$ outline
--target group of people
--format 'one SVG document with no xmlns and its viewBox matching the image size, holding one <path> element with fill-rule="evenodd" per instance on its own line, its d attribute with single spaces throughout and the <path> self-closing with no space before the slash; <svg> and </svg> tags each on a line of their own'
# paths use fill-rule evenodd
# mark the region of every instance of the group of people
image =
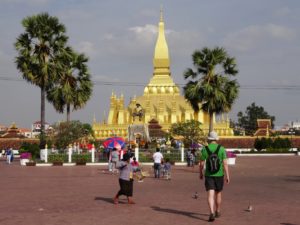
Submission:
<svg viewBox="0 0 300 225">
<path fill-rule="evenodd" d="M 171 178 L 171 164 L 169 159 L 164 160 L 164 158 L 158 147 L 153 155 L 154 167 L 153 165 L 154 171 L 154 177 L 159 179 L 161 175 L 161 174 L 166 177 L 167 180 L 170 180 Z"/>
<path fill-rule="evenodd" d="M 194 167 L 196 159 L 196 150 L 194 149 L 188 149 L 187 153 L 186 151 L 187 166 L 190 167 Z"/>
<path fill-rule="evenodd" d="M 223 191 L 224 182 L 229 183 L 230 179 L 225 148 L 217 143 L 219 138 L 216 132 L 213 131 L 209 133 L 208 140 L 208 145 L 202 148 L 199 166 L 199 177 L 201 180 L 205 178 L 205 186 L 207 193 L 207 201 L 209 209 L 210 214 L 208 220 L 209 222 L 213 222 L 215 218 L 219 218 L 221 215 L 222 189 Z M 133 194 L 133 181 L 134 167 L 137 166 L 130 162 L 131 154 L 125 153 L 122 160 L 116 163 L 116 167 L 120 172 L 119 181 L 120 189 L 115 196 L 113 200 L 116 205 L 119 201 L 119 196 L 124 195 L 127 197 L 129 204 L 135 204 L 132 198 Z M 160 178 L 161 172 L 161 168 L 165 169 L 165 173 L 167 170 L 167 179 L 170 175 L 171 163 L 167 160 L 163 161 L 164 158 L 159 147 L 153 155 L 154 167 L 154 178 Z"/>
</svg>

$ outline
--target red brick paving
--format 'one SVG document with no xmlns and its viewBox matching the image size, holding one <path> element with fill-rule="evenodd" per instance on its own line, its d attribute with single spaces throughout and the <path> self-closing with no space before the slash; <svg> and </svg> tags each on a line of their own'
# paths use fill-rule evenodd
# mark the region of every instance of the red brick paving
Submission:
<svg viewBox="0 0 300 225">
<path fill-rule="evenodd" d="M 143 224 L 164 225 L 207 224 L 208 212 L 203 182 L 198 179 L 197 168 L 177 167 L 172 167 L 172 180 L 170 181 L 148 178 L 142 183 L 134 182 L 134 200 L 138 203 L 134 205 L 128 205 L 124 198 L 119 205 L 112 204 L 112 198 L 118 190 L 118 176 L 104 173 L 106 168 L 97 166 L 49 167 L 20 167 L 18 160 L 11 165 L 6 165 L 4 161 L 0 161 L 0 182 L 1 188 L 0 197 L 1 201 L 0 208 L 0 225 L 61 225 L 65 224 L 78 225 L 93 225 L 97 224 L 114 225 L 128 224 L 133 225 Z M 231 184 L 225 186 L 223 204 L 222 217 L 216 220 L 213 224 L 228 225 L 237 225 L 252 224 L 265 225 L 270 224 L 293 225 L 300 224 L 299 214 L 300 210 L 300 157 L 293 156 L 289 157 L 245 157 L 237 159 L 237 165 L 230 167 L 231 175 Z M 253 212 L 246 212 L 249 201 L 253 206 Z M 199 194 L 199 199 L 192 199 L 196 190 Z"/>
</svg>

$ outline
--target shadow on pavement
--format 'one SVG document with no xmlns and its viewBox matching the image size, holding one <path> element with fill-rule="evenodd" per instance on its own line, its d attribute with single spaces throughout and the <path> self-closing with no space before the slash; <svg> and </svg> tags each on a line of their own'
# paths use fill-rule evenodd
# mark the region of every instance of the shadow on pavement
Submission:
<svg viewBox="0 0 300 225">
<path fill-rule="evenodd" d="M 176 209 L 163 208 L 156 206 L 151 206 L 151 207 L 153 210 L 167 213 L 178 214 L 192 218 L 201 220 L 206 221 L 207 221 L 207 217 L 206 219 L 198 217 L 198 215 L 202 216 L 206 216 L 206 217 L 210 216 L 208 214 L 204 214 L 191 212 L 175 210 Z"/>
<path fill-rule="evenodd" d="M 109 203 L 114 204 L 113 198 L 103 197 L 95 197 L 95 200 L 99 200 L 104 201 Z"/>
<path fill-rule="evenodd" d="M 113 204 L 114 204 L 114 202 L 113 198 L 109 197 L 95 197 L 94 201 L 95 200 L 98 201 L 98 200 Z M 119 204 L 127 204 L 127 202 L 127 198 L 126 200 L 125 199 L 119 199 Z M 123 200 L 124 200 L 123 202 L 122 200 Z M 124 202 L 124 201 L 126 201 L 126 202 Z"/>
<path fill-rule="evenodd" d="M 300 182 L 300 176 L 287 176 L 285 179 L 286 181 L 293 182 Z"/>
<path fill-rule="evenodd" d="M 296 225 L 298 224 L 286 223 L 279 223 L 282 225 Z"/>
</svg>

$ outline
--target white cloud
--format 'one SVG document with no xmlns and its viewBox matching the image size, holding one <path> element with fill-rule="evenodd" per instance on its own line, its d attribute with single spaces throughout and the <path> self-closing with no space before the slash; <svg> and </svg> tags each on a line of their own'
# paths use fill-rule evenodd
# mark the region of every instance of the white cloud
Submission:
<svg viewBox="0 0 300 225">
<path fill-rule="evenodd" d="M 94 44 L 88 41 L 84 41 L 80 42 L 76 48 L 79 52 L 82 52 L 89 56 L 95 56 L 97 53 L 96 48 L 95 50 Z"/>
<path fill-rule="evenodd" d="M 296 32 L 294 29 L 278 25 L 272 24 L 265 25 L 255 25 L 249 26 L 243 29 L 233 33 L 228 34 L 225 38 L 224 45 L 239 51 L 246 51 L 251 50 L 265 42 L 269 42 L 270 40 L 275 39 L 286 41 L 290 41 L 296 37 Z"/>
<path fill-rule="evenodd" d="M 153 41 L 157 36 L 157 26 L 151 24 L 147 24 L 144 26 L 138 26 L 129 28 L 129 30 L 133 32 L 135 35 L 135 36 L 139 41 L 144 42 L 147 44 L 149 43 L 153 43 Z"/>
</svg>

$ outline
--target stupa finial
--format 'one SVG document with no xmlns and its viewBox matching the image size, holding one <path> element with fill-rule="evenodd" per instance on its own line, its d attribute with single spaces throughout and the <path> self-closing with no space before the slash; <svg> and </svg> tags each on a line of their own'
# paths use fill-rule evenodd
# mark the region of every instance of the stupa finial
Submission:
<svg viewBox="0 0 300 225">
<path fill-rule="evenodd" d="M 160 9 L 160 22 L 163 22 L 163 6 L 161 4 Z"/>
</svg>

